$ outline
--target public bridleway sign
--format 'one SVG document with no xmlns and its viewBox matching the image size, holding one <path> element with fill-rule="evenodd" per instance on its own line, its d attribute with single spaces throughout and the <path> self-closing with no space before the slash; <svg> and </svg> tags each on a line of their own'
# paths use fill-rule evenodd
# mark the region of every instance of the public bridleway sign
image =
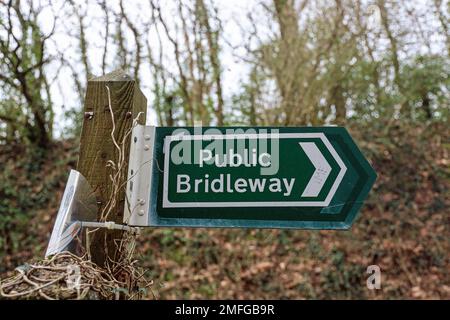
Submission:
<svg viewBox="0 0 450 320">
<path fill-rule="evenodd" d="M 202 127 L 176 128 L 161 128 L 138 126 L 133 132 L 130 160 L 130 166 L 125 222 L 131 225 L 142 226 L 234 227 L 329 229 L 345 229 L 350 227 L 376 179 L 376 174 L 344 127 L 273 128 L 269 127 L 246 128 L 236 127 L 220 128 Z"/>
</svg>

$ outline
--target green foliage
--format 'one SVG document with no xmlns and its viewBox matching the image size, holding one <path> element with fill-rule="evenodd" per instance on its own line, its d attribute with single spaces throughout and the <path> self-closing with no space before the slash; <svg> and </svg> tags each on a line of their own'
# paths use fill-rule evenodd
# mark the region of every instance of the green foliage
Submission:
<svg viewBox="0 0 450 320">
<path fill-rule="evenodd" d="M 140 263 L 154 280 L 153 291 L 162 298 L 257 298 L 262 299 L 325 298 L 336 299 L 373 298 L 445 298 L 449 295 L 441 284 L 448 282 L 448 252 L 450 248 L 448 218 L 450 179 L 448 160 L 450 130 L 446 122 L 435 120 L 428 122 L 396 121 L 388 125 L 384 118 L 378 121 L 354 122 L 349 126 L 349 130 L 378 173 L 378 178 L 373 192 L 351 230 L 345 232 L 292 230 L 259 230 L 170 228 L 146 229 L 139 239 L 137 246 Z M 69 141 L 54 146 L 45 153 L 1 146 L 0 163 L 5 164 L 0 181 L 0 273 L 9 270 L 33 257 L 41 257 L 46 246 L 67 176 L 68 169 L 75 164 L 77 144 Z M 372 264 L 380 265 L 382 272 L 382 289 L 375 292 L 366 288 L 366 267 Z"/>
<path fill-rule="evenodd" d="M 404 65 L 402 69 L 402 78 L 404 82 L 405 94 L 407 96 L 409 107 L 412 111 L 415 118 L 420 119 L 427 119 L 434 118 L 449 119 L 450 101 L 450 65 L 449 61 L 446 57 L 438 56 L 418 56 L 412 61 Z"/>
<path fill-rule="evenodd" d="M 48 229 L 44 227 L 46 223 L 52 222 L 61 195 L 60 190 L 67 176 L 69 164 L 73 164 L 73 154 L 67 152 L 62 145 L 54 145 L 52 149 L 47 151 L 37 148 L 25 148 L 18 145 L 0 145 L 0 162 L 2 166 L 0 173 L 0 261 L 0 273 L 22 262 L 28 257 L 36 255 L 42 255 L 42 251 L 47 242 Z M 29 250 L 23 250 L 26 246 Z"/>
<path fill-rule="evenodd" d="M 329 257 L 331 260 L 331 266 L 327 268 L 322 274 L 322 284 L 325 299 L 348 299 L 353 297 L 351 296 L 356 296 L 360 298 L 365 298 L 366 289 L 365 286 L 365 269 L 363 265 L 350 263 L 346 260 L 346 254 L 335 248 L 330 252 Z"/>
</svg>

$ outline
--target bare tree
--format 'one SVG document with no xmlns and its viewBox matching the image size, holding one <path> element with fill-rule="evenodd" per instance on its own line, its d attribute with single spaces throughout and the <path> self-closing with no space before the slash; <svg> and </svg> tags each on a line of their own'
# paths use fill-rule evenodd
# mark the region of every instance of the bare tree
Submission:
<svg viewBox="0 0 450 320">
<path fill-rule="evenodd" d="M 220 32 L 220 22 L 217 11 L 203 1 L 198 0 L 192 6 L 181 1 L 177 1 L 176 5 L 177 19 L 168 20 L 163 14 L 160 5 L 155 1 L 150 2 L 155 19 L 162 29 L 155 27 L 159 37 L 164 36 L 171 45 L 173 57 L 176 67 L 176 73 L 159 70 L 160 74 L 171 74 L 172 81 L 178 85 L 172 90 L 175 95 L 169 94 L 166 87 L 163 103 L 168 109 L 163 112 L 170 116 L 166 119 L 174 120 L 178 100 L 176 94 L 181 98 L 182 119 L 187 125 L 199 120 L 206 124 L 211 123 L 211 113 L 213 113 L 217 125 L 224 125 L 224 103 L 222 83 L 222 74 L 219 56 L 220 52 L 219 42 Z M 151 64 L 157 67 L 153 57 Z M 158 66 L 163 67 L 160 59 Z M 161 44 L 159 50 L 164 50 Z M 158 108 L 162 111 L 160 103 Z"/>
<path fill-rule="evenodd" d="M 46 51 L 47 40 L 53 35 L 53 31 L 47 34 L 43 33 L 38 23 L 38 17 L 43 8 L 30 1 L 27 5 L 27 11 L 19 0 L 10 0 L 0 19 L 0 27 L 7 32 L 0 34 L 0 58 L 2 62 L 1 66 L 0 79 L 3 88 L 8 88 L 7 94 L 10 102 L 3 102 L 0 106 L 0 119 L 10 124 L 8 129 L 21 128 L 24 132 L 23 136 L 30 142 L 42 148 L 47 147 L 52 140 L 53 112 L 48 79 L 43 67 L 52 59 Z M 15 103 L 16 109 L 11 113 L 11 103 Z"/>
<path fill-rule="evenodd" d="M 217 125 L 222 126 L 224 122 L 224 117 L 223 113 L 224 101 L 222 91 L 221 66 L 220 67 L 219 56 L 220 49 L 219 44 L 219 36 L 220 28 L 213 30 L 210 23 L 210 15 L 208 10 L 203 0 L 196 0 L 196 7 L 197 19 L 199 20 L 201 28 L 203 28 L 208 43 L 209 59 L 211 64 L 212 72 L 212 77 L 216 87 L 217 107 L 215 108 L 215 112 L 217 120 Z M 219 23 L 220 26 L 220 20 Z"/>
<path fill-rule="evenodd" d="M 141 65 L 141 61 L 142 47 L 140 34 L 138 30 L 138 27 L 134 24 L 125 11 L 123 3 L 123 0 L 119 0 L 120 14 L 120 21 L 124 20 L 127 26 L 131 30 L 134 40 L 135 44 L 134 55 L 134 70 L 133 74 L 135 79 L 139 82 L 139 72 Z M 121 46 L 124 45 L 122 41 Z"/>
</svg>

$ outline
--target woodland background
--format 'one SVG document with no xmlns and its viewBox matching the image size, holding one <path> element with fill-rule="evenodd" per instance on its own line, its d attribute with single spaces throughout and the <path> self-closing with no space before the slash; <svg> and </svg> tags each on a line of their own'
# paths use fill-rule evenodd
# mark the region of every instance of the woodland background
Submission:
<svg viewBox="0 0 450 320">
<path fill-rule="evenodd" d="M 397 298 L 450 298 L 450 162 L 449 158 L 450 144 L 450 79 L 450 2 L 443 0 L 331 0 L 327 1 L 287 0 L 221 1 L 215 0 L 125 1 L 88 0 L 84 1 L 0 0 L 0 275 L 31 259 L 43 256 L 70 168 L 76 165 L 86 83 L 89 78 L 122 68 L 138 81 L 149 102 L 148 118 L 150 123 L 162 126 L 191 125 L 199 120 L 204 125 L 265 125 L 276 126 L 345 125 L 377 172 L 378 179 L 359 217 L 350 231 L 161 229 L 146 229 L 138 243 L 139 261 L 154 281 L 153 291 L 161 298 Z M 366 289 L 366 267 L 372 264 L 380 265 L 382 273 L 382 288 L 375 291 Z"/>
</svg>

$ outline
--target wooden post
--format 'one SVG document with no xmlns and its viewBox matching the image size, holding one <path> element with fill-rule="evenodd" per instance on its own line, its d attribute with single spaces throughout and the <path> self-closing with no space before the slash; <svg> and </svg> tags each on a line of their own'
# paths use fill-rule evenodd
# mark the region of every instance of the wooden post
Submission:
<svg viewBox="0 0 450 320">
<path fill-rule="evenodd" d="M 89 80 L 87 86 L 84 110 L 84 118 L 80 142 L 80 150 L 77 169 L 89 182 L 95 193 L 99 205 L 98 220 L 100 219 L 100 214 L 111 196 L 112 186 L 109 176 L 112 172 L 111 168 L 107 168 L 107 162 L 111 160 L 117 163 L 119 153 L 113 142 L 111 135 L 113 127 L 108 99 L 108 87 L 110 92 L 111 106 L 114 116 L 115 129 L 114 136 L 117 142 L 122 141 L 125 134 L 131 129 L 133 121 L 140 113 L 138 123 L 145 124 L 147 101 L 136 82 L 121 70 L 117 70 L 109 74 Z M 95 232 L 90 240 L 90 251 L 93 262 L 103 267 L 108 257 L 116 262 L 116 242 L 122 238 L 122 232 L 104 229 Z M 125 200 L 125 185 L 120 191 L 117 199 L 117 203 L 108 217 L 108 221 L 113 221 L 117 223 L 122 223 Z M 127 179 L 129 150 L 131 133 L 125 143 L 125 151 L 124 155 L 126 163 L 120 178 L 122 183 Z"/>
</svg>

